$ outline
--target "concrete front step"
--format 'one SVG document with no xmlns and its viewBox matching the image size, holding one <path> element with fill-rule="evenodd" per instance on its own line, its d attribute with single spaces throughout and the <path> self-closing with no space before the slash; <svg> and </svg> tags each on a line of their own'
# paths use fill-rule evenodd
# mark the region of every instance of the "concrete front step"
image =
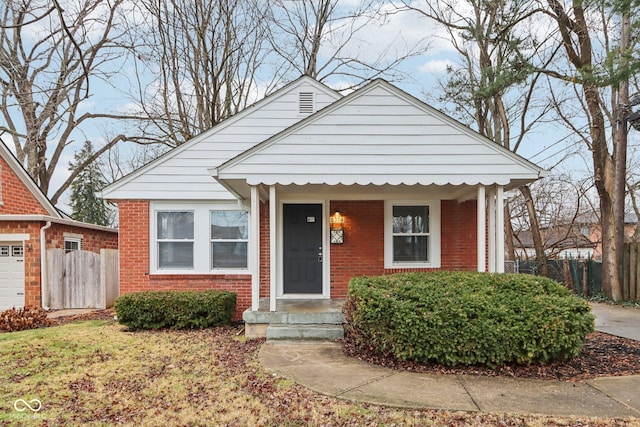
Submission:
<svg viewBox="0 0 640 427">
<path fill-rule="evenodd" d="M 266 337 L 268 340 L 289 339 L 308 339 L 331 340 L 342 339 L 344 336 L 344 330 L 341 324 L 285 324 L 278 323 L 269 325 L 266 329 Z"/>
<path fill-rule="evenodd" d="M 260 324 L 332 324 L 341 325 L 343 322 L 343 314 L 340 312 L 279 312 L 272 312 L 252 311 L 248 310 L 243 313 L 243 319 L 245 323 Z"/>
</svg>

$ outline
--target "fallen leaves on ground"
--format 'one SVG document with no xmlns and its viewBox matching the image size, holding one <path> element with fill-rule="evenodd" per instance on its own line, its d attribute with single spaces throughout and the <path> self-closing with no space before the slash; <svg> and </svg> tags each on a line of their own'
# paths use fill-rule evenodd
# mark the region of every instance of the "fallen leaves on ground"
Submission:
<svg viewBox="0 0 640 427">
<path fill-rule="evenodd" d="M 240 336 L 241 326 L 192 331 L 151 331 L 130 332 L 113 321 L 113 314 L 105 313 L 101 319 L 95 311 L 89 322 L 62 322 L 56 327 L 0 335 L 0 396 L 41 400 L 44 408 L 34 417 L 16 413 L 10 405 L 0 405 L 0 425 L 82 426 L 87 425 L 183 426 L 218 425 L 241 426 L 251 425 L 280 426 L 495 426 L 638 426 L 637 419 L 605 419 L 404 409 L 350 402 L 321 395 L 265 370 L 256 358 L 263 340 L 247 340 Z"/>
</svg>

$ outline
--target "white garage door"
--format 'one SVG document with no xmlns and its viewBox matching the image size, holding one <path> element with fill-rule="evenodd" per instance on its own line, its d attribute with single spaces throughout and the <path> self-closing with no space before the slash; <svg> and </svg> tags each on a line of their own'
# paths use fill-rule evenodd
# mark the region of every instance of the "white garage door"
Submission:
<svg viewBox="0 0 640 427">
<path fill-rule="evenodd" d="M 24 286 L 25 282 L 24 271 L 24 248 L 22 242 L 0 242 L 0 311 L 15 307 L 23 307 L 25 299 L 24 294 L 25 290 Z"/>
</svg>

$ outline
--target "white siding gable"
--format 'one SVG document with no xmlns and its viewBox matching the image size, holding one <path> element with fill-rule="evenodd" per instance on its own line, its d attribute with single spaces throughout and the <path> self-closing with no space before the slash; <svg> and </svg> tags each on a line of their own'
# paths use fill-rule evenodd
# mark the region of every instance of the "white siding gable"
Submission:
<svg viewBox="0 0 640 427">
<path fill-rule="evenodd" d="M 219 125 L 187 142 L 128 176 L 107 187 L 102 193 L 102 197 L 110 199 L 219 200 L 229 200 L 235 197 L 210 176 L 207 169 L 223 163 L 303 119 L 309 115 L 300 113 L 300 93 L 311 93 L 313 102 L 312 107 L 318 110 L 330 104 L 341 97 L 338 93 L 307 77 L 302 77 L 259 102 L 223 122 Z"/>
<path fill-rule="evenodd" d="M 492 142 L 454 120 L 383 81 L 377 80 L 244 154 L 218 168 L 218 177 L 230 183 L 244 181 L 251 185 L 261 184 L 271 185 L 275 184 L 382 185 L 386 184 L 459 185 L 494 184 L 505 185 L 519 180 L 530 181 L 536 179 L 543 170 Z"/>
</svg>

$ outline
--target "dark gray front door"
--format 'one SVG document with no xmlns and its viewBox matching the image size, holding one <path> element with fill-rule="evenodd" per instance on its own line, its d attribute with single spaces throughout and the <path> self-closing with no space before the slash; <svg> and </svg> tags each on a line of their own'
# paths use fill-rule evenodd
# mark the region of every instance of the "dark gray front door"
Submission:
<svg viewBox="0 0 640 427">
<path fill-rule="evenodd" d="M 283 209 L 283 254 L 284 276 L 284 293 L 322 294 L 322 204 L 284 204 Z"/>
</svg>

